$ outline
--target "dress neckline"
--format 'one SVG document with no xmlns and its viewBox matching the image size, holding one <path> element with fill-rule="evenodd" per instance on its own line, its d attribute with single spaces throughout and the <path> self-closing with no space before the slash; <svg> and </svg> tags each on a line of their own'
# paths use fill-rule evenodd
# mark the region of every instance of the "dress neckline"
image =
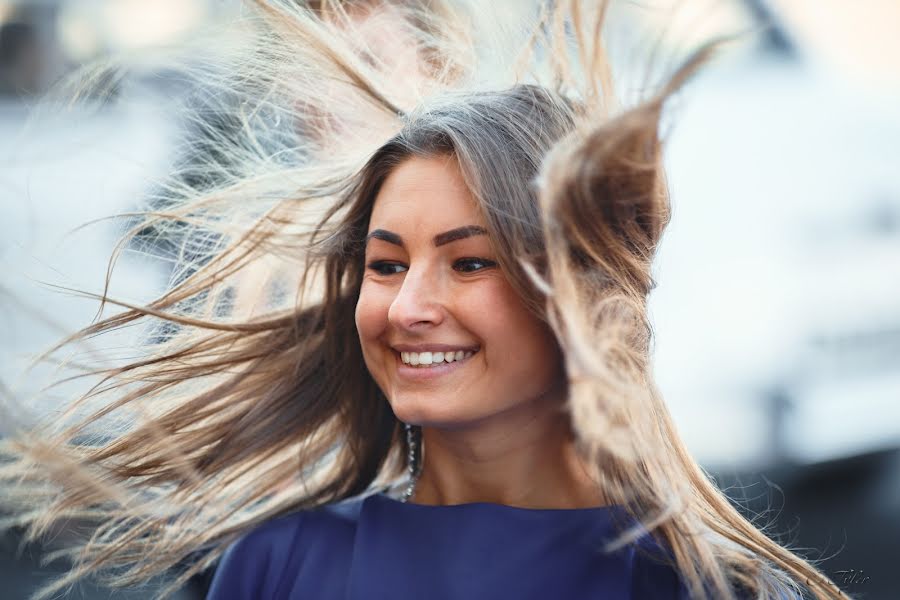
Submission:
<svg viewBox="0 0 900 600">
<path fill-rule="evenodd" d="M 588 514 L 605 514 L 618 513 L 626 516 L 627 510 L 622 504 L 612 504 L 593 507 L 565 508 L 533 508 L 519 507 L 491 502 L 470 502 L 447 505 L 434 505 L 404 502 L 387 494 L 383 490 L 370 495 L 379 502 L 399 508 L 404 507 L 411 511 L 456 512 L 487 510 L 492 511 L 525 514 L 567 515 Z"/>
</svg>

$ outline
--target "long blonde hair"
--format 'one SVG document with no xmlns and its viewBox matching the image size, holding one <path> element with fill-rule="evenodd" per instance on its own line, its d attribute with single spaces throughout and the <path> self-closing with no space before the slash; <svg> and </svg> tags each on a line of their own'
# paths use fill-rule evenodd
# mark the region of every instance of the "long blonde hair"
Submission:
<svg viewBox="0 0 900 600">
<path fill-rule="evenodd" d="M 652 378 L 646 298 L 653 287 L 650 266 L 670 213 L 661 159 L 660 120 L 665 102 L 709 55 L 715 45 L 703 46 L 651 96 L 626 109 L 616 105 L 608 61 L 599 37 L 607 3 L 552 2 L 534 14 L 523 10 L 506 28 L 448 3 L 409 0 L 367 9 L 416 51 L 415 72 L 402 80 L 389 76 L 395 57 L 380 55 L 356 29 L 360 24 L 341 3 L 323 2 L 313 10 L 290 2 L 257 2 L 234 44 L 218 55 L 223 68 L 202 67 L 203 82 L 228 93 L 240 127 L 238 137 L 215 139 L 227 162 L 203 163 L 203 186 L 173 177 L 164 207 L 148 211 L 119 244 L 151 233 L 179 241 L 179 257 L 169 290 L 145 306 L 131 306 L 100 294 L 101 303 L 117 303 L 126 310 L 81 329 L 56 349 L 146 321 L 142 358 L 86 372 L 95 382 L 66 415 L 32 426 L 4 443 L 0 473 L 8 524 L 25 525 L 35 538 L 72 519 L 92 524 L 90 535 L 62 551 L 76 559 L 72 572 L 43 590 L 44 597 L 91 573 L 114 585 L 133 585 L 165 572 L 175 574 L 164 594 L 214 562 L 246 530 L 277 515 L 358 496 L 401 477 L 406 466 L 405 437 L 385 398 L 365 369 L 353 316 L 362 275 L 362 245 L 374 197 L 390 170 L 410 156 L 453 155 L 485 215 L 502 269 L 534 314 L 551 325 L 563 349 L 570 393 L 568 407 L 580 449 L 598 469 L 598 484 L 607 500 L 625 506 L 670 552 L 693 597 L 733 598 L 738 591 L 772 599 L 806 587 L 819 599 L 848 598 L 815 567 L 770 539 L 737 511 L 685 449 Z M 625 544 L 638 533 L 630 529 L 615 545 Z"/>
</svg>

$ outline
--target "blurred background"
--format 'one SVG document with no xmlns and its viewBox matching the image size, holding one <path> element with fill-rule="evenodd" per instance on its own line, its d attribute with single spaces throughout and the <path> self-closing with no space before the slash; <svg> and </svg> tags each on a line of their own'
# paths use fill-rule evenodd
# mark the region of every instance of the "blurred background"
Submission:
<svg viewBox="0 0 900 600">
<path fill-rule="evenodd" d="M 689 448 L 745 513 L 759 523 L 775 520 L 767 532 L 814 561 L 855 599 L 890 600 L 900 597 L 900 310 L 900 3 L 895 0 L 649 0 L 615 9 L 610 24 L 615 42 L 676 57 L 713 35 L 752 31 L 691 82 L 671 109 L 666 156 L 674 214 L 659 255 L 651 308 L 656 337 L 656 377 Z M 93 318 L 97 307 L 43 283 L 100 292 L 121 223 L 101 221 L 80 230 L 79 225 L 142 206 L 153 183 L 178 161 L 175 144 L 191 133 L 165 110 L 191 84 L 158 72 L 113 86 L 114 96 L 99 109 L 67 111 L 63 117 L 29 120 L 33 107 L 55 82 L 84 62 L 178 43 L 240 14 L 234 0 L 0 0 L 0 395 L 24 399 L 46 381 L 20 376 L 30 356 Z M 119 260 L 111 294 L 135 301 L 147 300 L 165 288 L 172 266 L 151 252 L 128 252 Z M 39 565 L 39 548 L 21 547 L 13 534 L 0 541 L 0 598 L 19 599 L 54 570 Z M 84 585 L 77 595 L 108 598 L 109 592 Z M 182 597 L 202 597 L 203 580 Z M 149 591 L 134 590 L 122 597 L 149 598 Z"/>
</svg>

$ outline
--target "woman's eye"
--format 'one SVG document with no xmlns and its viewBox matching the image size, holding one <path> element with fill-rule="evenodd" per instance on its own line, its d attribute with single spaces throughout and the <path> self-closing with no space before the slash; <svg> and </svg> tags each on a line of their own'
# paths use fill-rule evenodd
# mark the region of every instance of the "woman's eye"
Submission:
<svg viewBox="0 0 900 600">
<path fill-rule="evenodd" d="M 488 267 L 495 266 L 494 262 L 486 259 L 474 258 L 465 258 L 459 260 L 454 263 L 454 269 L 464 272 L 473 272 L 481 270 Z"/>
<path fill-rule="evenodd" d="M 453 269 L 459 272 L 467 273 L 476 272 L 496 265 L 496 263 L 487 259 L 473 258 L 464 258 L 456 261 L 453 265 Z M 385 276 L 397 274 L 408 269 L 405 265 L 398 263 L 379 261 L 375 261 L 368 264 L 367 267 L 379 275 Z"/>
<path fill-rule="evenodd" d="M 374 271 L 380 275 L 388 275 L 395 274 L 406 268 L 402 264 L 377 261 L 369 264 L 368 268 Z"/>
</svg>

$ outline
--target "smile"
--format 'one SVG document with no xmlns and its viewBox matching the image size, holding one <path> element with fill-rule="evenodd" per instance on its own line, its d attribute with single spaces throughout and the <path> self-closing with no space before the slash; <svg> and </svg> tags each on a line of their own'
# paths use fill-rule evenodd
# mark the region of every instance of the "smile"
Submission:
<svg viewBox="0 0 900 600">
<path fill-rule="evenodd" d="M 468 350 L 462 350 L 443 352 L 401 352 L 401 359 L 404 364 L 408 364 L 414 366 L 420 366 L 424 367 L 437 366 L 444 362 L 449 363 L 463 360 L 471 356 L 476 351 Z"/>
<path fill-rule="evenodd" d="M 450 353 L 445 353 L 439 362 L 434 355 L 443 353 L 434 353 L 430 356 L 422 356 L 423 353 L 394 352 L 397 362 L 398 375 L 405 379 L 419 381 L 433 379 L 454 372 L 467 364 L 472 356 L 476 355 L 480 350 L 473 351 L 459 351 L 452 354 L 451 363 L 446 361 L 447 357 Z M 410 364 L 414 361 L 418 363 L 421 358 L 426 359 L 419 364 Z"/>
</svg>

